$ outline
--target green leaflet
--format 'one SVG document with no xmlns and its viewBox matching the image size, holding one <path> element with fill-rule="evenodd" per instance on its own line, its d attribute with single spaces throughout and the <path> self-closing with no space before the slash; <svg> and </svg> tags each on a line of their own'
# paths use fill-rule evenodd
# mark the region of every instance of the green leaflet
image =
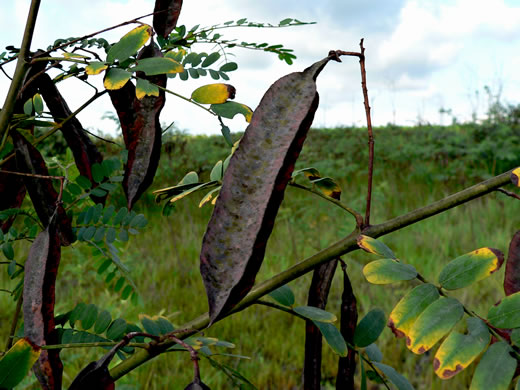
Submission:
<svg viewBox="0 0 520 390">
<path fill-rule="evenodd" d="M 343 337 L 337 328 L 333 324 L 317 321 L 312 321 L 319 329 L 325 339 L 334 352 L 338 354 L 339 356 L 346 357 L 348 353 L 348 349 L 345 341 Z"/>
<path fill-rule="evenodd" d="M 472 317 L 467 318 L 468 330 L 468 334 L 464 335 L 453 331 L 444 341 L 436 352 L 433 364 L 435 372 L 441 379 L 447 379 L 452 377 L 463 370 L 473 362 L 488 345 L 491 336 L 485 323 L 477 318 Z"/>
<path fill-rule="evenodd" d="M 501 266 L 504 260 L 504 256 L 499 250 L 491 248 L 485 247 L 468 253 L 453 260 L 444 267 L 439 276 L 439 282 L 442 287 L 446 289 L 451 290 L 462 288 L 487 277 L 498 270 Z"/>
<path fill-rule="evenodd" d="M 380 259 L 367 264 L 363 269 L 363 273 L 368 282 L 375 284 L 387 284 L 414 279 L 417 275 L 417 271 L 412 265 L 404 264 L 392 259 Z"/>
<path fill-rule="evenodd" d="M 111 63 L 117 60 L 120 62 L 124 61 L 134 54 L 147 42 L 151 35 L 152 29 L 150 25 L 144 24 L 135 28 L 126 34 L 115 44 L 111 47 L 107 55 L 107 61 Z"/>
<path fill-rule="evenodd" d="M 511 348 L 506 342 L 497 342 L 489 347 L 487 351 L 485 352 L 476 369 L 472 380 L 470 390 L 507 390 L 515 372 L 517 364 L 516 360 L 510 355 Z"/>
<path fill-rule="evenodd" d="M 380 309 L 373 309 L 365 315 L 363 319 L 359 322 L 355 330 L 354 337 L 354 344 L 359 347 L 363 348 L 368 346 L 376 341 L 383 330 L 385 326 L 386 321 L 384 312 Z"/>
<path fill-rule="evenodd" d="M 516 328 L 520 327 L 520 291 L 504 298 L 498 305 L 491 307 L 488 313 L 488 319 L 491 324 L 496 327 L 505 329 L 512 328 Z"/>
</svg>

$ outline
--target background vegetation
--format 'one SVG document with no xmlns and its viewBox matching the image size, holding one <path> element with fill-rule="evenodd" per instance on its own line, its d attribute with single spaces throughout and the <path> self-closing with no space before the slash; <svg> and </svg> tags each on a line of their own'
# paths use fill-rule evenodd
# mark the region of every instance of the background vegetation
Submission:
<svg viewBox="0 0 520 390">
<path fill-rule="evenodd" d="M 514 107 L 502 107 L 502 114 L 480 123 L 454 124 L 448 127 L 426 125 L 406 128 L 391 125 L 375 129 L 376 144 L 375 181 L 373 220 L 377 223 L 429 203 L 487 177 L 520 165 L 520 128 Z M 198 209 L 200 196 L 187 197 L 177 203 L 173 215 L 164 218 L 150 191 L 135 208 L 149 217 L 149 227 L 132 240 L 133 249 L 122 254 L 121 259 L 130 266 L 148 314 L 164 314 L 175 324 L 181 324 L 207 309 L 206 297 L 199 273 L 198 259 L 202 237 L 211 213 L 211 204 Z M 494 193 L 392 234 L 383 239 L 404 261 L 417 267 L 426 278 L 432 280 L 447 261 L 476 248 L 490 245 L 506 251 L 511 236 L 518 230 L 520 203 L 500 193 Z M 235 315 L 234 321 L 224 321 L 213 325 L 210 333 L 237 345 L 232 352 L 252 359 L 220 358 L 222 362 L 237 369 L 260 389 L 300 389 L 303 358 L 304 321 L 258 305 Z M 339 209 L 311 194 L 289 187 L 285 196 L 258 280 L 270 277 L 349 233 L 351 218 Z M 339 179 L 343 192 L 343 200 L 354 209 L 363 209 L 367 154 L 365 129 L 356 128 L 312 129 L 296 168 L 315 166 L 323 175 Z M 98 265 L 89 252 L 74 248 L 64 248 L 64 260 L 56 293 L 70 301 L 61 300 L 56 312 L 69 309 L 81 301 L 95 304 L 130 321 L 138 322 L 138 315 L 144 310 L 108 291 L 101 277 L 96 277 Z M 216 161 L 227 156 L 230 150 L 221 136 L 191 136 L 179 131 L 169 131 L 165 138 L 159 170 L 152 188 L 174 185 L 189 171 L 194 170 L 205 180 Z M 468 388 L 474 366 L 448 381 L 440 381 L 431 368 L 433 356 L 427 353 L 418 357 L 409 353 L 402 339 L 396 339 L 387 328 L 378 344 L 385 356 L 396 369 L 407 377 L 416 389 Z M 361 316 L 378 306 L 387 314 L 407 289 L 407 283 L 369 287 L 360 270 L 372 257 L 360 251 L 345 256 Z M 175 378 L 175 383 L 187 383 L 191 375 L 189 359 L 170 359 L 160 356 L 118 381 L 118 389 L 166 389 Z M 454 297 L 484 316 L 488 307 L 500 299 L 503 274 L 503 269 L 485 281 L 476 283 L 472 295 L 463 290 Z M 96 352 L 70 349 L 62 352 L 65 367 L 64 384 L 70 383 L 77 371 L 96 356 Z M 323 387 L 331 389 L 336 369 L 336 356 L 324 344 Z M 203 360 L 204 381 L 213 388 L 226 388 L 226 378 Z M 338 314 L 341 300 L 341 278 L 338 272 L 332 288 L 327 310 Z M 13 306 L 7 294 L 0 294 L 0 306 L 10 309 L 0 311 L 0 331 L 7 332 Z M 297 302 L 304 305 L 310 279 L 308 275 L 289 284 L 297 294 Z M 116 154 L 120 151 L 114 144 L 100 143 L 105 152 Z M 11 288 L 7 275 L 2 273 L 1 285 Z M 20 242 L 16 252 L 22 259 L 25 255 Z M 59 143 L 53 143 L 54 153 L 60 153 Z M 126 205 L 122 193 L 119 206 Z M 99 285 L 91 287 L 93 279 Z"/>
</svg>

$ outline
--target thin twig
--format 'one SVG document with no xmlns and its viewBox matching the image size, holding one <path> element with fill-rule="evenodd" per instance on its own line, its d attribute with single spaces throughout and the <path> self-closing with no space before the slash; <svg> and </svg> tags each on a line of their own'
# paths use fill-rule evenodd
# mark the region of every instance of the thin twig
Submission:
<svg viewBox="0 0 520 390">
<path fill-rule="evenodd" d="M 94 101 L 107 92 L 107 89 L 102 91 L 95 94 L 86 102 L 70 115 L 61 122 L 57 124 L 46 133 L 41 136 L 34 141 L 33 146 L 37 145 L 63 127 L 67 122 L 73 118 L 87 107 Z M 0 163 L 0 167 L 15 156 L 14 152 L 4 158 Z"/>
<path fill-rule="evenodd" d="M 9 174 L 21 176 L 31 177 L 43 179 L 55 180 L 59 180 L 61 181 L 65 179 L 65 177 L 61 176 L 53 176 L 36 174 L 28 173 L 17 172 L 2 170 L 0 170 L 0 174 Z"/>
<path fill-rule="evenodd" d="M 209 113 L 215 116 L 217 116 L 217 114 L 216 114 L 207 108 L 191 99 L 165 88 L 156 84 L 152 84 L 165 92 L 166 92 L 184 100 L 195 105 Z"/>
<path fill-rule="evenodd" d="M 10 261 L 1 261 L 0 264 L 7 265 L 13 263 Z M 16 266 L 20 267 L 20 268 L 24 269 L 24 266 L 22 264 L 15 262 Z"/>
<path fill-rule="evenodd" d="M 329 56 L 339 60 L 339 56 L 343 55 L 350 56 L 354 56 L 359 58 L 361 75 L 361 82 L 367 123 L 369 152 L 368 175 L 368 184 L 364 227 L 370 226 L 370 220 L 371 204 L 373 180 L 374 149 L 374 139 L 371 120 L 370 109 L 367 87 L 365 63 L 365 49 L 363 45 L 364 39 L 360 39 L 360 52 L 350 52 L 338 50 L 329 52 Z"/>
<path fill-rule="evenodd" d="M 363 218 L 361 214 L 345 205 L 340 201 L 326 195 L 319 191 L 312 188 L 307 187 L 294 182 L 289 182 L 289 185 L 309 192 L 321 197 L 326 200 L 336 205 L 351 214 L 355 218 L 356 222 L 356 227 L 361 229 L 363 225 Z"/>
<path fill-rule="evenodd" d="M 520 200 L 520 196 L 517 194 L 506 190 L 502 188 L 499 188 L 495 191 L 500 192 L 510 197 L 512 197 L 516 199 Z"/>
<path fill-rule="evenodd" d="M 2 71 L 2 72 L 8 79 L 12 81 L 12 77 L 8 75 L 4 68 L 1 66 L 4 64 L 0 64 L 0 71 Z"/>
<path fill-rule="evenodd" d="M 95 134 L 94 134 L 88 130 L 87 129 L 83 129 L 85 132 L 94 137 L 104 142 L 113 144 L 117 146 L 122 148 L 123 146 L 119 144 L 118 143 L 104 138 Z"/>
</svg>

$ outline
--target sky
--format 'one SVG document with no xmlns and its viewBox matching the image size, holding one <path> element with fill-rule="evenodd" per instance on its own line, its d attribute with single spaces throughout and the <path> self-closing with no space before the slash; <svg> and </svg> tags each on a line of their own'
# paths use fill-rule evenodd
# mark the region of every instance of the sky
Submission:
<svg viewBox="0 0 520 390">
<path fill-rule="evenodd" d="M 364 38 L 369 99 L 372 110 L 372 121 L 375 125 L 431 123 L 450 124 L 454 116 L 459 121 L 471 120 L 472 115 L 484 119 L 488 102 L 485 86 L 504 103 L 519 104 L 520 99 L 520 3 L 516 0 L 322 0 L 318 2 L 309 0 L 249 0 L 193 1 L 185 0 L 178 23 L 190 28 L 197 24 L 206 26 L 246 17 L 249 21 L 275 24 L 288 17 L 317 24 L 278 29 L 235 28 L 221 31 L 225 38 L 249 42 L 280 44 L 293 50 L 298 58 L 291 67 L 273 54 L 237 48 L 229 52 L 239 67 L 229 81 L 237 90 L 235 101 L 245 104 L 254 109 L 270 85 L 286 74 L 301 70 L 326 56 L 331 49 L 359 52 L 359 40 Z M 65 0 L 42 0 L 33 42 L 32 49 L 45 48 L 56 39 L 80 36 L 152 12 L 154 0 L 90 0 L 86 2 Z M 365 120 L 358 59 L 351 57 L 342 57 L 343 63 L 330 62 L 317 80 L 320 104 L 313 123 L 313 127 L 365 126 Z M 192 134 L 220 134 L 220 126 L 214 117 L 191 104 L 168 95 L 160 121 Z M 6 45 L 20 45 L 30 0 L 4 1 L 0 1 L 0 53 Z M 116 128 L 113 121 L 101 119 L 104 113 L 115 111 L 106 95 L 78 116 L 84 127 L 101 133 L 115 134 Z M 73 111 L 92 95 L 92 89 L 70 78 L 58 86 Z M 168 88 L 189 97 L 196 87 L 214 82 L 210 77 L 193 80 L 169 79 Z M 133 27 L 126 26 L 101 36 L 113 43 Z M 248 124 L 238 114 L 232 121 L 226 120 L 232 131 L 243 131 Z M 0 74 L 0 102 L 4 100 L 9 85 L 6 77 Z M 102 89 L 102 77 L 88 79 Z M 196 52 L 209 51 L 211 47 L 193 47 Z M 441 108 L 451 111 L 451 116 L 438 113 Z"/>
</svg>

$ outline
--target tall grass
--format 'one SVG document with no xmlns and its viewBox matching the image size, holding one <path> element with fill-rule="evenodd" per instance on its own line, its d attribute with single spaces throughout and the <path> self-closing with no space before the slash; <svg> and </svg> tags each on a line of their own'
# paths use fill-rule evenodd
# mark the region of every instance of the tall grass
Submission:
<svg viewBox="0 0 520 390">
<path fill-rule="evenodd" d="M 148 194 L 138 206 L 138 211 L 148 216 L 149 224 L 142 234 L 132 238 L 121 259 L 130 266 L 140 292 L 143 305 L 134 306 L 106 288 L 88 251 L 78 246 L 64 250 L 57 289 L 58 311 L 68 311 L 79 301 L 92 302 L 111 311 L 113 318 L 120 316 L 136 324 L 140 313 L 165 315 L 178 326 L 207 310 L 205 291 L 199 274 L 198 258 L 203 234 L 211 213 L 211 205 L 198 209 L 199 196 L 182 199 L 170 217 L 161 217 L 160 208 Z M 442 135 L 442 129 L 427 131 L 416 129 L 404 134 L 394 129 L 376 131 L 376 167 L 372 223 L 378 223 L 432 202 L 475 182 L 491 173 L 489 160 L 464 159 L 459 155 L 438 157 L 438 151 L 419 153 L 432 147 L 427 143 Z M 425 278 L 434 282 L 442 267 L 451 259 L 485 245 L 507 251 L 509 241 L 519 226 L 520 203 L 497 192 L 393 233 L 382 239 L 402 261 L 414 265 Z M 220 351 L 250 357 L 246 360 L 222 355 L 218 360 L 239 371 L 260 389 L 300 389 L 302 382 L 304 324 L 300 319 L 267 307 L 255 305 L 214 325 L 205 335 L 233 342 L 237 348 Z M 257 281 L 265 280 L 350 233 L 354 226 L 353 218 L 334 205 L 295 188 L 289 187 L 279 213 Z M 343 190 L 342 202 L 363 212 L 366 181 L 365 137 L 361 131 L 352 129 L 311 133 L 298 166 L 316 166 L 325 175 L 339 179 Z M 387 328 L 377 343 L 384 355 L 383 362 L 393 366 L 410 380 L 416 389 L 441 389 L 468 388 L 472 367 L 448 381 L 442 381 L 435 376 L 432 368 L 433 352 L 417 356 L 408 351 L 403 339 L 396 339 Z M 163 155 L 160 174 L 155 181 L 154 188 L 175 184 L 187 170 L 196 170 L 207 176 L 213 163 L 228 153 L 219 137 L 182 137 L 184 155 L 174 148 Z M 181 351 L 161 355 L 120 380 L 117 389 L 183 389 L 190 380 L 192 373 L 189 356 Z M 373 308 L 380 307 L 388 314 L 403 294 L 416 284 L 412 282 L 381 286 L 368 285 L 362 274 L 362 267 L 374 257 L 358 250 L 344 257 L 357 300 L 360 317 Z M 484 317 L 489 307 L 502 297 L 503 271 L 452 295 Z M 69 349 L 62 352 L 65 369 L 65 382 L 69 383 L 81 367 L 100 356 L 105 350 L 81 350 Z M 213 389 L 231 388 L 228 379 L 202 359 L 201 366 L 203 380 Z M 332 390 L 338 357 L 324 344 L 323 387 Z M 0 329 L 4 340 L 14 306 L 7 294 L 0 294 Z M 339 314 L 342 283 L 342 273 L 337 271 L 326 310 Z M 310 274 L 290 283 L 299 304 L 306 304 L 306 293 L 310 283 Z M 405 138 L 416 146 L 402 152 Z M 0 284 L 9 288 L 8 278 L 2 271 Z M 17 254 L 22 262 L 24 249 L 19 245 Z"/>
</svg>

